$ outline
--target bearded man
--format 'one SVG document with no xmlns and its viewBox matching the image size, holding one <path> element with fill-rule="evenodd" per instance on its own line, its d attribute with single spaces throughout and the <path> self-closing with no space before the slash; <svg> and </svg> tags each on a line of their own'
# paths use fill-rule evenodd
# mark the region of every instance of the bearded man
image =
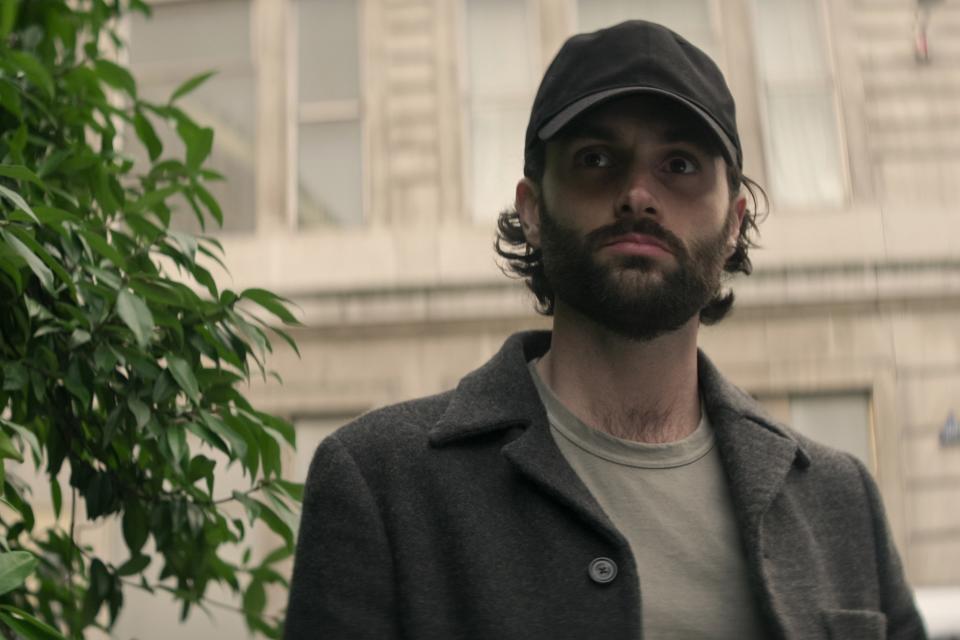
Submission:
<svg viewBox="0 0 960 640">
<path fill-rule="evenodd" d="M 500 214 L 497 249 L 510 269 L 526 279 L 543 313 L 553 317 L 552 331 L 515 334 L 487 364 L 466 376 L 455 390 L 369 413 L 329 437 L 318 449 L 309 473 L 286 627 L 286 638 L 469 639 L 793 639 L 924 638 L 924 631 L 890 536 L 876 485 L 856 458 L 820 445 L 767 418 L 751 398 L 727 382 L 696 346 L 700 324 L 718 321 L 730 310 L 734 296 L 720 285 L 724 271 L 750 273 L 750 233 L 756 229 L 757 187 L 745 177 L 732 97 L 719 69 L 703 52 L 661 25 L 634 21 L 568 39 L 548 69 L 534 101 L 526 137 L 525 175 L 516 188 L 516 210 Z"/>
</svg>

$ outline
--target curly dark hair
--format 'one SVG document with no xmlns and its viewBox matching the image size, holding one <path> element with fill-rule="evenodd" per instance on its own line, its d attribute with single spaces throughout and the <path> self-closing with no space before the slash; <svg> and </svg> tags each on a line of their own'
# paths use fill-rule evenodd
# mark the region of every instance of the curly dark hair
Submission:
<svg viewBox="0 0 960 640">
<path fill-rule="evenodd" d="M 527 243 L 518 213 L 515 208 L 500 212 L 497 224 L 497 235 L 494 245 L 495 251 L 505 262 L 500 269 L 509 276 L 523 279 L 537 300 L 536 310 L 541 314 L 551 316 L 555 309 L 555 298 L 553 289 L 545 274 L 541 251 Z M 727 163 L 727 177 L 732 199 L 744 189 L 748 198 L 748 205 L 741 224 L 735 249 L 724 265 L 724 271 L 731 274 L 738 273 L 749 274 L 753 271 L 748 249 L 758 246 L 756 237 L 759 233 L 758 224 L 767 213 L 768 199 L 766 193 L 758 183 L 743 174 L 737 166 Z M 729 313 L 734 301 L 734 293 L 729 290 L 720 290 L 700 312 L 700 322 L 708 325 L 717 323 Z M 541 182 L 545 166 L 544 145 L 540 145 L 527 157 L 524 172 L 526 176 L 537 183 Z"/>
</svg>

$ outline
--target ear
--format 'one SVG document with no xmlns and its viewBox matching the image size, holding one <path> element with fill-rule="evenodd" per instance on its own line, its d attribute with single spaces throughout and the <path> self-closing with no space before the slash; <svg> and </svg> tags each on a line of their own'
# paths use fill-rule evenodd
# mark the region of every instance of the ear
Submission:
<svg viewBox="0 0 960 640">
<path fill-rule="evenodd" d="M 518 182 L 515 193 L 515 205 L 527 243 L 535 248 L 539 248 L 541 240 L 540 235 L 540 200 L 541 196 L 540 187 L 530 179 L 525 177 Z"/>
<path fill-rule="evenodd" d="M 727 254 L 727 258 L 733 255 L 736 249 L 737 243 L 745 214 L 746 214 L 746 196 L 739 194 L 731 205 L 731 211 L 736 218 L 736 222 L 731 229 L 727 244 L 728 249 Z"/>
</svg>

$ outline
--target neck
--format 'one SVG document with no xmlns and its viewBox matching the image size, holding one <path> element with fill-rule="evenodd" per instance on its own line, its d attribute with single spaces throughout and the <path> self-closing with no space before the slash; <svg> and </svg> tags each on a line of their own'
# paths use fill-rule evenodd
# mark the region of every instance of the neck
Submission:
<svg viewBox="0 0 960 640">
<path fill-rule="evenodd" d="M 642 442 L 659 443 L 676 441 L 692 434 L 701 419 L 697 377 L 697 338 L 699 319 L 695 316 L 679 329 L 648 341 L 638 342 L 613 333 L 575 311 L 557 304 L 550 349 L 538 363 L 538 373 L 564 405 L 587 425 L 618 437 Z"/>
</svg>

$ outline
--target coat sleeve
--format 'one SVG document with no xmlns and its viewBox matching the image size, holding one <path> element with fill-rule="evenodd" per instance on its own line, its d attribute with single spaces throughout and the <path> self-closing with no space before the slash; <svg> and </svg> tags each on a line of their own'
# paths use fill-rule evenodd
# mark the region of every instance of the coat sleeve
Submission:
<svg viewBox="0 0 960 640">
<path fill-rule="evenodd" d="M 316 451 L 306 481 L 301 523 L 294 563 L 284 635 L 285 640 L 321 639 L 326 640 L 353 639 L 390 640 L 400 637 L 397 620 L 392 558 L 385 531 L 376 502 L 353 457 L 334 434 L 326 439 Z"/>
<path fill-rule="evenodd" d="M 892 640 L 925 640 L 927 637 L 922 619 L 916 606 L 912 590 L 907 583 L 900 559 L 892 538 L 878 489 L 873 479 L 862 463 L 854 458 L 868 499 L 875 536 L 875 549 L 877 556 L 878 577 L 882 609 L 887 619 L 887 639 Z"/>
</svg>

